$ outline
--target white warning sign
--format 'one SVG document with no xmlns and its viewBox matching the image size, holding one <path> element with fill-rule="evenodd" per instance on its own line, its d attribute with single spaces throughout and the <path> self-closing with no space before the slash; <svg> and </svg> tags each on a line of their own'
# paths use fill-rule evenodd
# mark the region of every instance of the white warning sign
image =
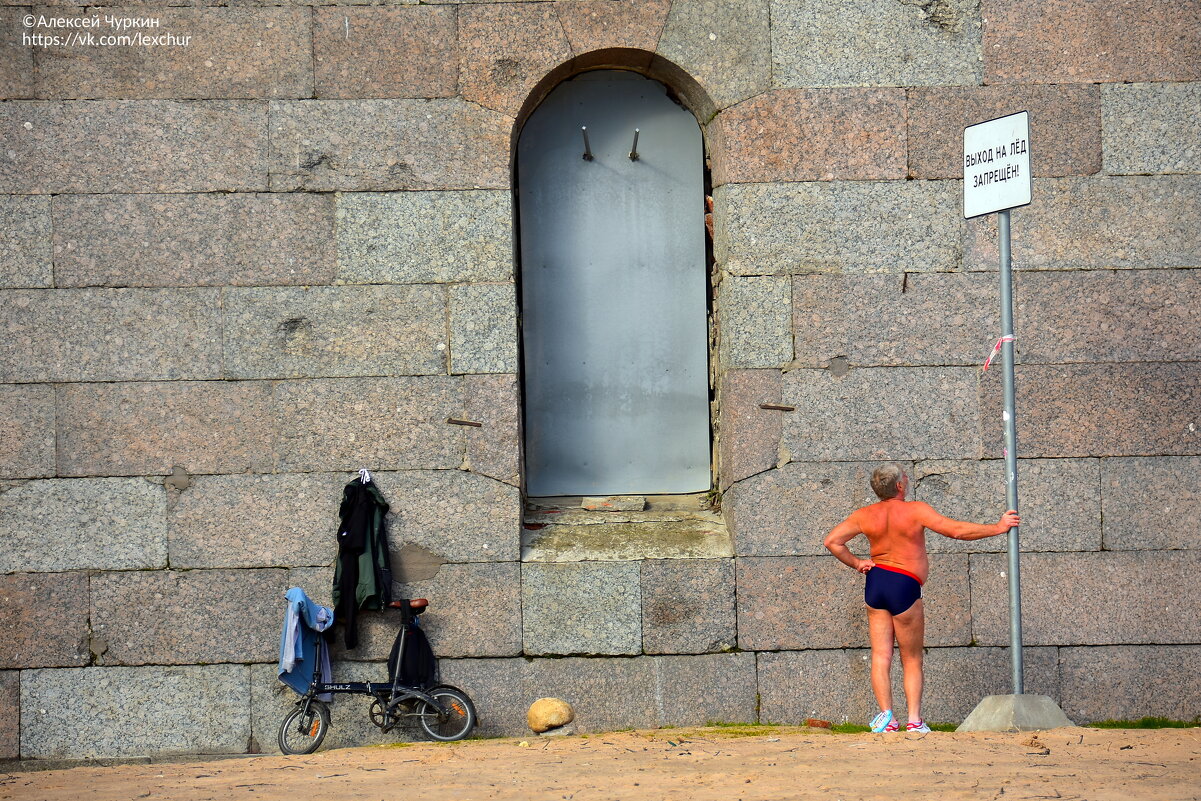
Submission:
<svg viewBox="0 0 1201 801">
<path fill-rule="evenodd" d="M 963 217 L 969 218 L 1026 205 L 1031 202 L 1032 192 L 1029 147 L 1029 112 L 1023 111 L 966 127 L 963 136 Z"/>
</svg>

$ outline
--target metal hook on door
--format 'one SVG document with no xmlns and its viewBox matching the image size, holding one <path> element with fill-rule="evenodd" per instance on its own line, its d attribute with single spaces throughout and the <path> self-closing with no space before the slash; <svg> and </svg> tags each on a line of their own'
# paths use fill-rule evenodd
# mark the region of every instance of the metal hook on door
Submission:
<svg viewBox="0 0 1201 801">
<path fill-rule="evenodd" d="M 584 152 L 582 158 L 587 161 L 593 161 L 593 155 L 591 150 L 586 126 L 581 126 L 581 130 L 584 143 Z"/>
<path fill-rule="evenodd" d="M 640 158 L 637 150 L 640 130 L 635 127 L 632 147 L 628 158 L 632 161 L 636 161 Z"/>
</svg>

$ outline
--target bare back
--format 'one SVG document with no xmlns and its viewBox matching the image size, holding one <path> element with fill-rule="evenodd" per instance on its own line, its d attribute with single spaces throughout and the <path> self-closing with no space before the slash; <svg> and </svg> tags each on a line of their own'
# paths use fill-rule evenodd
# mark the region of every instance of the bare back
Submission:
<svg viewBox="0 0 1201 801">
<path fill-rule="evenodd" d="M 916 575 L 923 584 L 927 579 L 929 566 L 925 543 L 924 515 L 929 506 L 921 502 L 904 501 L 898 498 L 886 500 L 861 508 L 852 514 L 851 519 L 868 538 L 870 545 L 870 557 L 872 561 L 881 565 L 900 568 Z"/>
</svg>

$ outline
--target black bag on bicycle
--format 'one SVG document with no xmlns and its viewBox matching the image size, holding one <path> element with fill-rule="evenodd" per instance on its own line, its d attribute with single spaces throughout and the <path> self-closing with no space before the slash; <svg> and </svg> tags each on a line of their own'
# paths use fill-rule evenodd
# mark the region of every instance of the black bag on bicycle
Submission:
<svg viewBox="0 0 1201 801">
<path fill-rule="evenodd" d="M 399 684 L 426 690 L 437 683 L 437 669 L 436 658 L 428 639 L 418 623 L 416 616 L 409 613 L 406 602 L 403 607 L 406 619 L 394 642 L 388 660 L 388 673 L 390 680 L 396 681 L 396 672 L 399 666 L 400 673 Z M 404 652 L 402 662 L 398 667 L 397 658 L 404 637 Z"/>
</svg>

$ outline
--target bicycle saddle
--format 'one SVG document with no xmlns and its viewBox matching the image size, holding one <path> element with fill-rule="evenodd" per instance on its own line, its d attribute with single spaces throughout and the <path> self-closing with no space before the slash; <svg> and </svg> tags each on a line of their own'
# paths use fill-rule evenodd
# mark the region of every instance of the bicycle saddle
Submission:
<svg viewBox="0 0 1201 801">
<path fill-rule="evenodd" d="M 392 601 L 387 605 L 392 608 L 402 608 L 406 602 L 410 609 L 415 613 L 419 613 L 423 611 L 427 608 L 429 603 L 427 599 L 422 598 L 420 599 L 401 599 Z"/>
</svg>

